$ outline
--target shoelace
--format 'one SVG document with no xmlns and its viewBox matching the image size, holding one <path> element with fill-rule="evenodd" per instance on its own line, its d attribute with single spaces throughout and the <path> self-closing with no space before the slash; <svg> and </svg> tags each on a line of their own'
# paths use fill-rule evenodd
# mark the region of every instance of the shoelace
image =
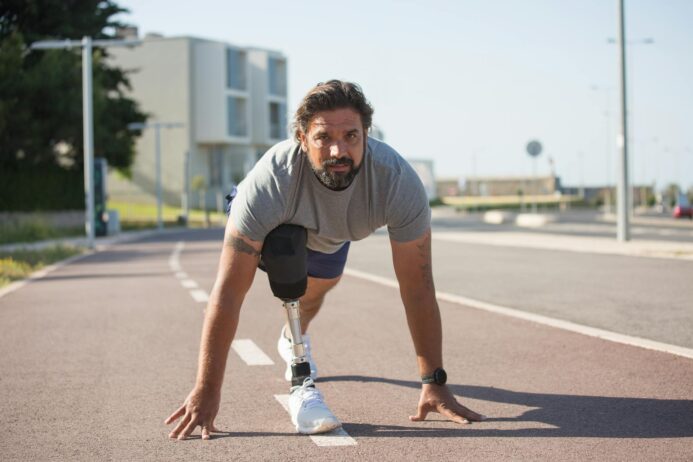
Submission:
<svg viewBox="0 0 693 462">
<path fill-rule="evenodd" d="M 304 382 L 299 391 L 302 401 L 302 406 L 307 409 L 318 406 L 324 405 L 322 393 L 313 386 L 313 382 L 310 378 L 306 378 Z"/>
</svg>

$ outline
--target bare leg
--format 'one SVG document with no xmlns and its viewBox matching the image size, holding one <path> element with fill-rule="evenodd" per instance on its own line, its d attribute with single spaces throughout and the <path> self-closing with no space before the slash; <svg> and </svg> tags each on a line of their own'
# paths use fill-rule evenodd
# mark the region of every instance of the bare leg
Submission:
<svg viewBox="0 0 693 462">
<path fill-rule="evenodd" d="M 331 279 L 327 279 L 308 277 L 306 293 L 300 299 L 300 317 L 302 333 L 306 333 L 309 325 L 312 320 L 319 311 L 321 307 L 327 292 L 337 285 L 341 277 Z M 285 330 L 286 334 L 290 334 L 290 330 L 288 324 Z"/>
</svg>

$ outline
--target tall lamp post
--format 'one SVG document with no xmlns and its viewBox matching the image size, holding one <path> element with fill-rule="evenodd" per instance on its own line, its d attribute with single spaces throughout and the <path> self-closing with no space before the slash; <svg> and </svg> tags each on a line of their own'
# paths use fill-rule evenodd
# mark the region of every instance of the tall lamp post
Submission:
<svg viewBox="0 0 693 462">
<path fill-rule="evenodd" d="M 628 209 L 629 182 L 628 173 L 628 141 L 627 118 L 626 74 L 625 31 L 624 4 L 624 0 L 617 0 L 618 4 L 619 53 L 620 88 L 621 104 L 621 122 L 619 139 L 620 157 L 620 169 L 618 177 L 617 212 L 617 240 L 623 242 L 630 241 L 630 235 Z"/>
<path fill-rule="evenodd" d="M 141 40 L 134 39 L 120 40 L 93 40 L 88 36 L 84 36 L 82 40 L 56 40 L 38 41 L 31 44 L 29 48 L 34 50 L 82 48 L 83 90 L 83 139 L 85 202 L 85 228 L 89 248 L 94 248 L 94 238 L 95 234 L 94 225 L 94 206 L 93 153 L 94 149 L 93 138 L 93 91 L 92 50 L 94 46 L 105 48 L 110 47 L 131 47 L 141 44 Z"/>
<path fill-rule="evenodd" d="M 137 123 L 128 124 L 128 129 L 133 130 L 142 130 L 148 128 L 153 128 L 155 131 L 155 157 L 157 208 L 157 227 L 159 230 L 163 229 L 162 204 L 163 206 L 161 175 L 161 149 L 160 134 L 161 128 L 171 129 L 172 128 L 182 128 L 185 124 L 176 122 L 160 122 Z"/>
<path fill-rule="evenodd" d="M 655 43 L 653 38 L 626 41 L 625 26 L 624 0 L 617 0 L 618 8 L 618 38 L 609 38 L 606 42 L 618 45 L 620 81 L 621 111 L 621 128 L 618 141 L 620 149 L 620 169 L 618 177 L 617 210 L 617 239 L 624 242 L 630 240 L 630 231 L 629 216 L 632 210 L 632 194 L 630 190 L 629 173 L 629 149 L 627 120 L 628 114 L 627 94 L 626 85 L 626 45 L 643 45 Z"/>
</svg>

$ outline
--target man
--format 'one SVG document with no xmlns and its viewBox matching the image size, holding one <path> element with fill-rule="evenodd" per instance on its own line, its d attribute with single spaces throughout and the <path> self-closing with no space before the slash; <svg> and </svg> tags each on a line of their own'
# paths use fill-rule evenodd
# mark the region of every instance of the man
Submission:
<svg viewBox="0 0 693 462">
<path fill-rule="evenodd" d="M 221 388 L 228 351 L 236 329 L 243 300 L 252 283 L 258 264 L 267 271 L 275 295 L 284 299 L 290 321 L 282 330 L 278 343 L 280 353 L 287 363 L 286 378 L 292 380 L 289 406 L 292 421 L 300 433 L 322 433 L 342 425 L 329 410 L 315 384 L 317 369 L 311 358 L 309 340 L 305 334 L 310 322 L 320 309 L 326 293 L 338 283 L 344 268 L 350 241 L 364 238 L 381 226 L 388 225 L 394 265 L 423 383 L 417 414 L 409 418 L 414 421 L 424 420 L 429 412 L 438 412 L 458 423 L 483 420 L 482 416 L 459 404 L 447 387 L 442 358 L 442 329 L 432 276 L 431 259 L 430 209 L 423 186 L 411 167 L 389 146 L 368 136 L 373 110 L 356 84 L 333 80 L 317 85 L 304 97 L 295 115 L 295 139 L 280 143 L 269 150 L 238 187 L 238 193 L 232 202 L 216 281 L 212 290 L 203 328 L 196 384 L 183 404 L 166 420 L 167 424 L 180 420 L 169 436 L 182 440 L 200 425 L 204 440 L 215 430 L 214 421 L 219 408 Z M 304 284 L 295 295 L 282 296 L 274 283 L 281 272 L 307 272 L 307 290 Z M 287 242 L 300 243 L 288 245 L 292 265 L 276 264 L 276 248 L 283 247 L 279 254 L 286 255 Z"/>
</svg>

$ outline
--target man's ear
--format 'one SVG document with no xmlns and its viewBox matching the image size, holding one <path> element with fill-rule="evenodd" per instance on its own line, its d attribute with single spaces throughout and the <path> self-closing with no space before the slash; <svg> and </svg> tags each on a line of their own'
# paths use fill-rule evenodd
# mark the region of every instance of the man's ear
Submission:
<svg viewBox="0 0 693 462">
<path fill-rule="evenodd" d="M 305 134 L 302 130 L 299 130 L 298 134 L 301 147 L 301 148 L 304 152 L 308 152 L 307 145 L 307 138 Z"/>
</svg>

